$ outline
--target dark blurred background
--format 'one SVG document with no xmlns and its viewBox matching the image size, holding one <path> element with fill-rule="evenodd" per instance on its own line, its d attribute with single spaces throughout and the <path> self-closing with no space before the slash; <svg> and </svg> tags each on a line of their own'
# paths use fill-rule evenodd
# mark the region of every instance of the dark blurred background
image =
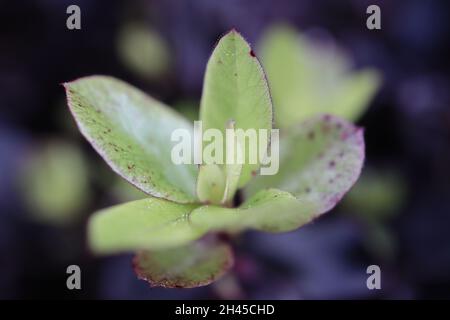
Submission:
<svg viewBox="0 0 450 320">
<path fill-rule="evenodd" d="M 239 0 L 217 1 L 208 0 L 114 1 L 18 0 L 0 1 L 0 298 L 120 299 L 209 298 L 300 299 L 391 299 L 450 298 L 450 62 L 449 1 L 368 1 Z M 194 118 L 197 111 L 207 59 L 220 36 L 233 27 L 239 30 L 251 44 L 256 44 L 267 28 L 279 22 L 288 23 L 299 31 L 321 30 L 349 52 L 356 67 L 375 67 L 383 76 L 383 84 L 358 124 L 365 127 L 367 160 L 363 176 L 346 201 L 314 223 L 294 232 L 278 235 L 248 232 L 236 241 L 236 263 L 232 275 L 211 286 L 187 290 L 153 288 L 135 277 L 131 265 L 131 254 L 99 258 L 90 255 L 85 242 L 85 220 L 94 210 L 139 196 L 119 181 L 77 131 L 65 104 L 65 95 L 60 83 L 91 74 L 108 74 L 124 80 Z M 66 285 L 66 267 L 72 264 L 80 265 L 82 272 L 82 290 L 67 290 Z M 371 31 L 366 28 L 366 7 L 371 4 L 380 5 L 383 29 Z M 372 264 L 380 265 L 382 272 L 382 290 L 368 290 L 366 268 Z M 71 3 L 81 7 L 81 30 L 68 30 L 66 9 Z M 139 34 L 136 25 L 145 25 L 152 43 L 149 49 L 138 37 L 130 40 L 129 35 Z M 141 62 L 135 53 L 153 55 L 152 63 Z"/>
</svg>

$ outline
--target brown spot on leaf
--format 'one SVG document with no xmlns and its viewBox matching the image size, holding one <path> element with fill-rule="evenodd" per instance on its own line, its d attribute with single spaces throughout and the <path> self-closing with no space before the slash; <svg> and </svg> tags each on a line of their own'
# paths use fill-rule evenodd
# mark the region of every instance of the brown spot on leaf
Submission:
<svg viewBox="0 0 450 320">
<path fill-rule="evenodd" d="M 251 49 L 249 53 L 251 57 L 256 57 L 254 51 L 252 50 Z"/>
<path fill-rule="evenodd" d="M 323 124 L 321 128 L 323 133 L 328 133 L 330 130 L 331 129 L 329 124 L 328 123 L 324 123 L 326 124 Z"/>
</svg>

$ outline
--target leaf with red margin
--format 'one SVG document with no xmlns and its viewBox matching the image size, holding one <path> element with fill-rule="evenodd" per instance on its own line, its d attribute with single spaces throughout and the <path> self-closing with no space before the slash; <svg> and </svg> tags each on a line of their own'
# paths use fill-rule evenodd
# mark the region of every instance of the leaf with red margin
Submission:
<svg viewBox="0 0 450 320">
<path fill-rule="evenodd" d="M 220 39 L 208 62 L 205 74 L 200 111 L 200 118 L 203 122 L 203 130 L 212 128 L 219 129 L 225 137 L 226 125 L 233 120 L 235 129 L 241 129 L 246 132 L 249 128 L 255 130 L 261 135 L 260 129 L 266 129 L 267 136 L 265 140 L 258 137 L 258 147 L 265 151 L 270 141 L 269 133 L 272 128 L 273 113 L 271 99 L 268 86 L 263 69 L 247 41 L 236 31 L 232 30 Z M 260 168 L 260 159 L 255 163 L 250 163 L 250 152 L 245 151 L 244 156 L 245 161 L 242 167 L 238 183 L 239 188 L 243 187 L 252 177 L 252 172 Z"/>
<path fill-rule="evenodd" d="M 174 164 L 171 158 L 171 135 L 175 129 L 184 129 L 191 133 L 192 125 L 180 115 L 165 105 L 126 83 L 115 78 L 104 76 L 92 76 L 83 78 L 64 84 L 69 107 L 76 121 L 80 131 L 114 171 L 128 181 L 146 193 L 155 197 L 168 199 L 180 203 L 191 203 L 196 202 L 195 189 L 197 170 L 195 165 L 182 164 L 178 165 Z"/>
<path fill-rule="evenodd" d="M 225 243 L 210 239 L 203 239 L 184 246 L 166 250 L 154 251 L 142 251 L 138 252 L 133 261 L 135 271 L 139 278 L 150 283 L 151 286 L 160 286 L 168 288 L 190 288 L 208 285 L 215 281 L 228 271 L 233 266 L 233 255 L 231 247 Z"/>
<path fill-rule="evenodd" d="M 365 154 L 363 131 L 349 122 L 338 117 L 329 115 L 322 115 L 313 117 L 295 126 L 283 131 L 280 140 L 280 155 L 279 172 L 275 175 L 259 176 L 251 182 L 245 191 L 247 197 L 264 188 L 275 188 L 292 193 L 296 198 L 317 205 L 317 216 L 332 209 L 357 181 L 363 165 Z"/>
</svg>

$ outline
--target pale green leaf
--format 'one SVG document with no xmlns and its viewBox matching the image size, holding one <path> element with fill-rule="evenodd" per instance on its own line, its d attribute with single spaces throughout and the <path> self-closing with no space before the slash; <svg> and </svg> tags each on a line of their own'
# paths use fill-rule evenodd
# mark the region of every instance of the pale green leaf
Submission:
<svg viewBox="0 0 450 320">
<path fill-rule="evenodd" d="M 349 58 L 346 53 L 331 45 L 319 45 L 286 26 L 275 26 L 268 30 L 261 40 L 260 46 L 262 60 L 268 77 L 274 103 L 275 121 L 278 128 L 286 128 L 310 117 L 317 114 L 326 113 L 337 115 L 352 121 L 356 120 L 363 114 L 380 85 L 380 76 L 374 69 L 364 69 L 356 72 L 351 70 Z"/>
<path fill-rule="evenodd" d="M 253 229 L 270 232 L 284 232 L 293 230 L 307 223 L 317 216 L 319 211 L 315 204 L 307 200 L 298 199 L 287 192 L 274 189 L 267 189 L 261 191 L 247 201 L 239 208 L 227 208 L 216 206 L 205 206 L 195 209 L 190 216 L 190 220 L 193 225 L 212 231 L 224 231 L 235 232 L 247 229 Z"/>
<path fill-rule="evenodd" d="M 203 122 L 203 129 L 215 128 L 221 130 L 225 134 L 225 129 L 228 121 L 235 120 L 235 129 L 265 129 L 270 130 L 272 126 L 272 105 L 268 87 L 263 70 L 249 45 L 240 34 L 233 30 L 221 39 L 214 50 L 207 66 L 201 102 L 200 118 Z M 260 164 L 249 164 L 249 153 L 245 151 L 245 160 L 238 186 L 242 186 L 251 179 L 251 173 L 259 168 Z M 267 150 L 267 143 L 261 143 L 262 149 Z"/>
<path fill-rule="evenodd" d="M 199 169 L 199 173 L 197 181 L 197 195 L 200 201 L 206 203 L 220 204 L 223 197 L 224 192 L 225 188 L 225 179 L 224 174 L 222 170 L 218 165 L 214 164 L 207 164 L 205 165 L 201 165 Z"/>
<path fill-rule="evenodd" d="M 126 251 L 130 251 L 150 249 L 156 250 L 174 247 L 186 244 L 198 238 L 204 233 L 201 228 L 192 226 L 188 219 L 189 214 L 197 206 L 190 204 L 180 204 L 157 198 L 147 198 L 111 207 L 94 213 L 89 220 L 88 233 L 90 247 L 95 253 L 104 254 Z"/>
<path fill-rule="evenodd" d="M 242 166 L 242 164 L 228 164 L 224 166 L 225 174 L 225 188 L 221 202 L 223 204 L 228 205 L 232 201 L 235 194 L 238 188 L 239 179 L 241 174 Z"/>
<path fill-rule="evenodd" d="M 343 203 L 346 207 L 346 211 L 358 216 L 365 221 L 374 222 L 380 222 L 385 221 L 392 217 L 399 212 L 399 208 L 403 205 L 407 191 L 407 185 L 400 175 L 388 170 L 366 168 L 358 181 L 346 197 Z"/>
<path fill-rule="evenodd" d="M 147 281 L 152 286 L 160 286 L 170 288 L 192 288 L 207 285 L 215 281 L 233 266 L 233 256 L 231 248 L 227 244 L 214 241 L 209 241 L 205 239 L 190 244 L 182 247 L 165 250 L 155 251 L 142 251 L 137 254 L 134 259 L 134 268 L 139 278 Z"/>
<path fill-rule="evenodd" d="M 331 209 L 355 183 L 360 174 L 364 159 L 364 145 L 363 130 L 340 118 L 328 115 L 314 117 L 286 130 L 280 140 L 280 171 L 275 175 L 259 176 L 255 178 L 246 190 L 247 197 L 262 188 L 275 187 L 290 192 L 296 196 L 309 202 L 316 203 L 318 207 L 318 213 L 323 213 Z"/>
<path fill-rule="evenodd" d="M 28 154 L 19 174 L 20 186 L 25 203 L 33 217 L 41 222 L 59 225 L 67 224 L 73 222 L 82 213 L 90 198 L 88 165 L 80 150 L 68 143 L 63 141 L 54 140 L 39 145 Z"/>
<path fill-rule="evenodd" d="M 171 64 L 170 51 L 168 45 L 157 31 L 144 24 L 134 22 L 125 24 L 120 30 L 117 39 L 117 45 L 118 55 L 124 65 L 128 67 L 132 71 L 144 78 L 155 78 L 162 75 L 167 72 Z"/>
<path fill-rule="evenodd" d="M 228 163 L 223 166 L 225 178 L 225 189 L 221 203 L 229 205 L 233 198 L 238 188 L 240 178 L 242 170 L 243 165 L 237 161 L 234 163 Z M 236 159 L 239 157 L 238 154 L 243 151 L 242 145 L 235 135 L 233 144 L 227 144 L 227 154 L 230 153 L 236 155 Z M 235 121 L 230 121 L 228 125 L 228 129 L 235 129 Z"/>
<path fill-rule="evenodd" d="M 70 108 L 81 132 L 114 171 L 143 191 L 153 196 L 164 198 L 183 203 L 195 201 L 195 186 L 197 171 L 195 165 L 175 165 L 171 159 L 171 134 L 176 129 L 183 129 L 192 130 L 192 126 L 183 118 L 171 109 L 135 88 L 119 80 L 104 76 L 93 76 L 80 79 L 64 84 Z"/>
</svg>

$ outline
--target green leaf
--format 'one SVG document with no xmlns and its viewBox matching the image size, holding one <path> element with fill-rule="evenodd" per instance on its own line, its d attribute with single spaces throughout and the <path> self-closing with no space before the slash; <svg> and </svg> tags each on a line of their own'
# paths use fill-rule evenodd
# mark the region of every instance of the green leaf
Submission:
<svg viewBox="0 0 450 320">
<path fill-rule="evenodd" d="M 228 164 L 224 166 L 225 174 L 225 189 L 221 200 L 221 204 L 228 205 L 231 203 L 237 190 L 242 168 L 242 164 Z"/>
<path fill-rule="evenodd" d="M 343 203 L 346 207 L 346 211 L 351 213 L 370 223 L 380 222 L 384 222 L 399 213 L 399 209 L 404 203 L 407 192 L 406 184 L 402 177 L 393 171 L 383 169 L 365 168 L 364 172 L 361 176 L 358 181 L 346 197 Z"/>
<path fill-rule="evenodd" d="M 206 206 L 200 207 L 192 211 L 190 217 L 190 221 L 195 226 L 213 231 L 224 231 L 235 232 L 247 229 L 253 229 L 270 232 L 284 232 L 294 230 L 307 223 L 317 216 L 319 211 L 315 204 L 306 200 L 294 198 L 290 193 L 274 189 L 268 189 L 261 191 L 247 201 L 239 208 L 227 208 L 215 206 Z"/>
<path fill-rule="evenodd" d="M 236 163 L 225 164 L 223 168 L 225 177 L 225 188 L 223 196 L 221 203 L 229 206 L 238 188 L 240 178 L 242 171 L 243 164 L 236 161 Z M 239 140 L 235 135 L 234 139 L 234 143 L 226 146 L 227 154 L 232 152 L 236 159 L 239 157 L 239 153 L 243 153 L 243 149 Z M 228 124 L 228 129 L 235 129 L 235 122 L 231 120 Z"/>
<path fill-rule="evenodd" d="M 364 145 L 363 130 L 340 118 L 328 115 L 314 117 L 298 125 L 284 131 L 284 135 L 280 139 L 280 170 L 276 175 L 268 176 L 259 176 L 255 178 L 245 191 L 248 196 L 263 188 L 274 187 L 290 192 L 300 199 L 314 203 L 318 206 L 318 214 L 323 213 L 333 208 L 336 204 L 353 185 L 360 175 L 364 159 Z"/>
<path fill-rule="evenodd" d="M 70 108 L 81 132 L 114 171 L 143 191 L 153 196 L 168 199 L 182 203 L 195 202 L 195 186 L 197 171 L 195 165 L 175 165 L 171 159 L 171 134 L 175 129 L 184 128 L 192 131 L 192 126 L 183 118 L 168 107 L 146 95 L 139 90 L 119 80 L 104 76 L 93 76 L 80 79 L 64 84 Z"/>
<path fill-rule="evenodd" d="M 170 288 L 192 288 L 207 285 L 215 281 L 233 266 L 233 256 L 231 248 L 226 244 L 214 241 L 201 240 L 182 247 L 158 251 L 143 251 L 138 253 L 133 260 L 134 264 L 135 270 L 139 278 L 147 281 L 152 286 L 160 286 Z"/>
<path fill-rule="evenodd" d="M 162 75 L 167 72 L 171 64 L 170 51 L 167 44 L 157 31 L 153 30 L 148 25 L 133 22 L 125 24 L 120 31 L 117 40 L 117 45 L 118 55 L 124 65 L 141 77 L 146 78 L 155 78 Z"/>
<path fill-rule="evenodd" d="M 219 166 L 215 164 L 209 164 L 205 165 L 201 165 L 199 171 L 197 183 L 197 195 L 200 201 L 206 203 L 220 204 L 222 200 L 225 188 L 225 180 L 223 172 Z"/>
<path fill-rule="evenodd" d="M 337 91 L 334 97 L 335 104 L 333 108 L 327 111 L 336 115 L 352 121 L 356 121 L 362 116 L 379 87 L 381 82 L 380 77 L 376 71 L 371 69 L 365 69 L 360 71 L 357 71 L 345 77 L 341 80 L 339 93 Z"/>
<path fill-rule="evenodd" d="M 268 87 L 262 68 L 249 45 L 240 34 L 233 30 L 221 39 L 214 50 L 207 65 L 201 102 L 200 118 L 203 122 L 203 129 L 215 128 L 221 130 L 225 137 L 225 129 L 228 121 L 234 120 L 236 129 L 265 129 L 270 130 L 272 126 L 272 105 Z M 249 164 L 249 152 L 245 152 L 245 164 L 243 165 L 239 184 L 240 188 L 249 181 L 252 176 L 252 171 L 258 170 L 260 163 Z M 267 143 L 262 143 L 262 149 L 267 150 Z"/>
<path fill-rule="evenodd" d="M 330 45 L 324 45 L 320 46 L 309 39 L 300 35 L 294 30 L 286 26 L 276 26 L 268 30 L 261 40 L 260 49 L 263 63 L 268 77 L 275 108 L 275 120 L 278 128 L 286 128 L 314 115 L 322 113 L 330 113 L 352 121 L 356 120 L 363 114 L 380 85 L 380 76 L 374 69 L 364 69 L 360 71 L 351 71 L 349 59 L 345 53 Z"/>
<path fill-rule="evenodd" d="M 88 164 L 85 160 L 80 150 L 74 146 L 63 141 L 55 141 L 45 142 L 25 156 L 26 160 L 21 168 L 19 177 L 21 190 L 26 204 L 33 217 L 42 222 L 58 225 L 62 225 L 70 223 L 77 219 L 83 211 L 87 204 L 90 198 L 90 193 L 88 175 Z"/>
<path fill-rule="evenodd" d="M 242 169 L 242 164 L 236 161 L 236 163 L 224 164 L 221 168 L 219 165 L 213 164 L 201 165 L 197 182 L 197 193 L 199 200 L 205 203 L 220 204 L 230 206 L 232 200 L 238 187 L 240 176 Z M 242 153 L 242 147 L 239 140 L 235 135 L 233 144 L 226 144 L 226 152 L 235 155 L 234 158 L 239 158 L 238 153 Z M 234 129 L 234 121 L 229 121 L 228 125 L 228 129 Z"/>
<path fill-rule="evenodd" d="M 190 204 L 180 204 L 161 199 L 153 198 L 148 198 L 114 206 L 97 212 L 89 219 L 88 234 L 91 249 L 96 253 L 103 254 L 119 252 L 152 249 L 156 250 L 179 246 L 190 242 L 200 237 L 205 232 L 200 228 L 192 226 L 188 220 L 189 213 L 197 206 Z"/>
</svg>

